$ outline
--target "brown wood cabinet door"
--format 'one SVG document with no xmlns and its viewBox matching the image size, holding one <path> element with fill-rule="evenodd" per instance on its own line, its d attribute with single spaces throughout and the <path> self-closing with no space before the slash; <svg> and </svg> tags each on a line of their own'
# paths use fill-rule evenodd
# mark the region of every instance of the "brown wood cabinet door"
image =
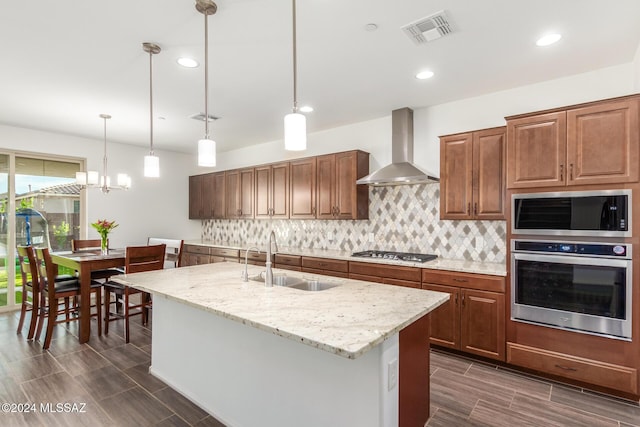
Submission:
<svg viewBox="0 0 640 427">
<path fill-rule="evenodd" d="M 504 204 L 505 192 L 505 172 L 506 128 L 498 128 L 474 132 L 473 137 L 473 204 L 472 213 L 474 218 L 485 220 L 505 219 L 505 208 Z"/>
<path fill-rule="evenodd" d="M 214 217 L 214 205 L 215 183 L 215 173 L 210 173 L 208 174 L 202 175 L 202 219 L 210 219 Z"/>
<path fill-rule="evenodd" d="M 453 135 L 441 138 L 440 150 L 441 154 L 440 211 L 440 219 L 472 219 L 472 198 L 473 140 L 472 133 Z"/>
<path fill-rule="evenodd" d="M 240 206 L 239 218 L 254 218 L 254 168 L 249 169 L 244 169 L 240 171 L 240 192 L 239 196 Z"/>
<path fill-rule="evenodd" d="M 336 183 L 335 162 L 335 155 L 326 155 L 316 157 L 317 165 L 317 190 L 316 217 L 319 219 L 334 219 L 336 206 L 335 199 L 335 187 Z"/>
<path fill-rule="evenodd" d="M 240 208 L 240 174 L 239 170 L 225 171 L 226 195 L 226 203 L 225 209 L 227 218 L 239 218 L 241 213 Z"/>
<path fill-rule="evenodd" d="M 607 102 L 567 111 L 567 153 L 568 173 L 568 185 L 596 184 L 634 182 L 638 181 L 639 155 L 639 145 L 638 98 L 632 99 Z"/>
<path fill-rule="evenodd" d="M 189 219 L 202 219 L 203 217 L 202 195 L 203 177 L 202 175 L 195 175 L 189 177 Z"/>
<path fill-rule="evenodd" d="M 271 213 L 271 204 L 272 206 L 271 197 L 271 168 L 268 164 L 267 166 L 257 167 L 255 169 L 255 218 L 269 218 Z"/>
<path fill-rule="evenodd" d="M 567 172 L 566 163 L 566 112 L 549 113 L 507 120 L 507 188 L 556 187 L 565 185 Z"/>
<path fill-rule="evenodd" d="M 504 361 L 506 348 L 505 335 L 505 299 L 504 294 L 468 289 L 461 289 L 461 326 L 460 350 L 485 357 Z"/>
<path fill-rule="evenodd" d="M 305 219 L 316 218 L 316 158 L 309 158 L 290 162 L 290 218 Z"/>
<path fill-rule="evenodd" d="M 214 182 L 214 192 L 212 198 L 213 214 L 212 218 L 216 219 L 220 219 L 225 218 L 225 201 L 226 197 L 225 172 L 219 172 L 214 174 L 213 180 Z"/>
<path fill-rule="evenodd" d="M 272 194 L 271 213 L 271 218 L 289 218 L 289 197 L 290 167 L 289 163 L 280 163 L 271 165 L 271 190 Z"/>
<path fill-rule="evenodd" d="M 339 153 L 335 155 L 335 172 L 336 176 L 335 185 L 335 212 L 334 216 L 338 219 L 352 219 L 357 218 L 357 202 L 355 181 L 357 180 L 356 158 L 357 152 L 348 152 L 344 153 Z"/>
<path fill-rule="evenodd" d="M 449 293 L 451 298 L 446 302 L 434 310 L 430 315 L 431 328 L 430 337 L 430 342 L 435 345 L 438 345 L 454 349 L 460 349 L 460 288 L 433 284 L 429 283 L 422 283 L 422 289 L 428 290 Z"/>
</svg>

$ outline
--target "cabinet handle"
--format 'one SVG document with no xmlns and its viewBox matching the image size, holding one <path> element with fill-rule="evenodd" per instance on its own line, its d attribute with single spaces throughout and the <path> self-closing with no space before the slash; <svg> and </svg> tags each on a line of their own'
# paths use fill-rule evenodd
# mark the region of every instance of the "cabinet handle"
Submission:
<svg viewBox="0 0 640 427">
<path fill-rule="evenodd" d="M 468 279 L 466 279 L 454 278 L 453 280 L 457 282 L 461 282 L 465 283 L 468 282 Z"/>
<path fill-rule="evenodd" d="M 474 215 L 477 215 L 478 209 L 478 205 L 477 203 L 478 202 L 474 203 Z"/>
<path fill-rule="evenodd" d="M 462 296 L 462 307 L 465 307 L 465 294 L 463 291 Z"/>
<path fill-rule="evenodd" d="M 554 366 L 556 367 L 566 371 L 570 371 L 574 372 L 579 370 L 577 369 L 572 367 L 564 366 L 557 364 Z"/>
<path fill-rule="evenodd" d="M 562 163 L 560 166 L 560 181 L 563 181 L 564 180 L 563 176 L 564 178 L 564 166 Z"/>
<path fill-rule="evenodd" d="M 320 263 L 319 266 L 322 267 L 326 267 L 329 265 L 326 263 Z"/>
<path fill-rule="evenodd" d="M 470 215 L 471 204 L 469 201 L 467 209 L 467 215 Z"/>
<path fill-rule="evenodd" d="M 311 212 L 311 213 L 314 217 L 316 214 L 316 207 L 314 207 L 316 206 L 312 207 Z"/>
<path fill-rule="evenodd" d="M 340 213 L 340 210 L 338 206 L 336 206 L 336 215 L 337 217 Z"/>
<path fill-rule="evenodd" d="M 454 304 L 457 305 L 458 303 L 458 295 L 456 292 L 454 300 Z"/>
<path fill-rule="evenodd" d="M 569 169 L 570 175 L 569 180 L 572 181 L 573 179 L 573 163 L 571 163 L 570 166 L 570 171 Z"/>
</svg>

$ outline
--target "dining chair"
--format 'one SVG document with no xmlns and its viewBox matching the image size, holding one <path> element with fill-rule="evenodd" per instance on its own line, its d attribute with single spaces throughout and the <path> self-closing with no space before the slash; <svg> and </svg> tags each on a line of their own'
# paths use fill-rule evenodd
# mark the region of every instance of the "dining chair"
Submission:
<svg viewBox="0 0 640 427">
<path fill-rule="evenodd" d="M 104 328 L 105 334 L 108 334 L 110 322 L 120 319 L 124 319 L 125 334 L 125 341 L 129 344 L 130 338 L 129 318 L 138 314 L 142 316 L 142 325 L 148 324 L 148 311 L 151 307 L 151 295 L 140 290 L 111 281 L 106 281 L 103 286 L 105 290 L 105 323 Z M 159 245 L 137 246 L 127 246 L 125 256 L 125 273 L 128 274 L 147 271 L 160 270 L 164 268 L 166 244 L 157 244 Z M 122 299 L 122 314 L 116 310 L 111 312 L 111 292 L 115 297 L 114 302 Z M 132 302 L 130 297 L 134 295 L 139 295 L 139 301 Z"/>
<path fill-rule="evenodd" d="M 17 332 L 20 335 L 27 312 L 31 311 L 31 317 L 27 339 L 29 340 L 33 339 L 37 323 L 38 315 L 38 304 L 40 300 L 38 290 L 38 271 L 33 246 L 17 246 L 20 270 L 22 282 L 21 311 Z M 31 300 L 28 299 L 31 294 Z"/>
<path fill-rule="evenodd" d="M 182 266 L 182 255 L 184 240 L 176 239 L 172 239 L 149 237 L 148 240 L 147 245 L 151 245 L 166 244 L 165 261 L 164 268 L 176 268 Z"/>
<path fill-rule="evenodd" d="M 72 248 L 72 252 L 83 252 L 81 251 L 99 252 L 101 249 L 101 239 L 74 239 L 71 243 Z M 100 270 L 95 270 L 91 272 L 91 280 L 108 280 L 111 276 L 120 274 L 124 273 L 122 269 L 114 268 L 110 268 L 106 269 Z M 108 239 L 107 241 L 107 247 L 108 245 Z"/>
<path fill-rule="evenodd" d="M 77 306 L 69 307 L 69 298 L 80 296 L 80 283 L 78 278 L 56 281 L 57 273 L 57 265 L 53 263 L 48 248 L 35 248 L 35 261 L 38 268 L 38 292 L 39 296 L 38 309 L 38 322 L 35 339 L 39 339 L 46 316 L 47 324 L 43 349 L 48 349 L 51 342 L 54 325 L 71 322 L 79 319 L 79 311 Z M 98 335 L 102 334 L 102 316 L 101 312 L 102 300 L 101 283 L 92 281 L 90 291 L 95 295 L 97 311 L 92 317 L 97 317 L 98 327 Z M 64 310 L 59 309 L 60 298 L 64 300 L 65 306 Z M 61 313 L 66 316 L 60 318 Z"/>
</svg>

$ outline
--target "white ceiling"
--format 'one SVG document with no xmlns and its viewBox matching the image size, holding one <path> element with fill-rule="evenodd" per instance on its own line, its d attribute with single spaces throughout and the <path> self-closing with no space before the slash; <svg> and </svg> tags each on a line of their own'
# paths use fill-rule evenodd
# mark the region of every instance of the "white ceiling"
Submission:
<svg viewBox="0 0 640 427">
<path fill-rule="evenodd" d="M 299 105 L 310 104 L 316 109 L 307 116 L 309 132 L 389 115 L 391 110 L 407 106 L 419 108 L 632 61 L 640 40 L 640 0 L 481 0 L 297 0 L 298 24 Z M 144 41 L 159 43 L 163 51 L 154 57 L 154 116 L 154 138 L 155 148 L 194 153 L 205 125 L 188 117 L 204 111 L 204 67 L 185 69 L 176 64 L 178 56 L 188 55 L 204 62 L 204 17 L 194 9 L 194 0 L 2 0 L 0 7 L 0 123 L 102 139 L 101 112 L 114 116 L 108 125 L 108 140 L 141 145 L 149 144 L 149 56 L 141 49 Z M 291 0 L 217 0 L 218 12 L 209 18 L 210 46 L 210 113 L 222 118 L 211 124 L 211 134 L 222 151 L 283 138 L 283 118 L 292 108 L 292 34 Z M 454 34 L 424 45 L 415 45 L 399 28 L 405 24 L 445 9 L 455 28 Z M 535 46 L 535 39 L 550 30 L 563 33 L 562 41 L 545 49 Z M 418 81 L 413 75 L 423 68 L 436 72 L 432 80 Z M 373 22 L 379 29 L 369 33 L 363 28 Z"/>
</svg>

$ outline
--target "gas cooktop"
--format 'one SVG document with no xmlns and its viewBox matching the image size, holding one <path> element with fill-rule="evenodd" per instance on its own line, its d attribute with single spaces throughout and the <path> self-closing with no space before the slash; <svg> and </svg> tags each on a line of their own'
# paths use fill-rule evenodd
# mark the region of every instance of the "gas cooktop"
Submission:
<svg viewBox="0 0 640 427">
<path fill-rule="evenodd" d="M 356 257 L 377 258 L 382 259 L 402 261 L 411 262 L 418 262 L 423 263 L 437 258 L 437 255 L 429 254 L 411 253 L 387 251 L 369 250 L 368 251 L 356 252 L 350 256 Z"/>
</svg>

